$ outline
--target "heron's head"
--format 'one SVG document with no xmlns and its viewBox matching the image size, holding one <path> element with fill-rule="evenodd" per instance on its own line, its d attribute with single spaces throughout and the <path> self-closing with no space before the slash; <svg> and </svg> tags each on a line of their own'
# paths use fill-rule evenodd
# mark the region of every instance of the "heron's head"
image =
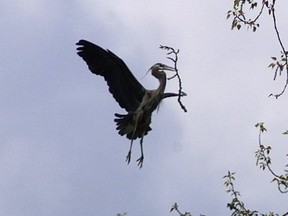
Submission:
<svg viewBox="0 0 288 216">
<path fill-rule="evenodd" d="M 165 76 L 164 70 L 165 71 L 175 71 L 175 69 L 174 68 L 161 63 L 157 63 L 153 65 L 149 70 L 149 71 L 151 70 L 152 75 L 156 77 L 157 78 L 161 78 L 159 77 L 164 75 Z"/>
<path fill-rule="evenodd" d="M 163 71 L 166 70 L 171 71 L 175 71 L 175 69 L 174 68 L 161 63 L 157 63 L 153 65 L 150 69 L 151 71 L 155 70 L 159 70 Z"/>
</svg>

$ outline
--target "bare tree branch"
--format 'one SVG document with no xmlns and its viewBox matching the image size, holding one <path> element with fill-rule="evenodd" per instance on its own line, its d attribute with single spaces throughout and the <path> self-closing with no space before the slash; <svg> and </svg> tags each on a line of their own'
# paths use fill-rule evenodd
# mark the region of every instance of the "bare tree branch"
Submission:
<svg viewBox="0 0 288 216">
<path fill-rule="evenodd" d="M 173 48 L 172 47 L 164 46 L 160 45 L 160 49 L 162 49 L 170 52 L 167 53 L 168 57 L 166 57 L 174 63 L 174 67 L 176 74 L 168 79 L 169 80 L 170 80 L 176 77 L 178 78 L 179 87 L 178 94 L 178 102 L 180 106 L 184 111 L 185 112 L 187 112 L 187 110 L 186 108 L 181 101 L 181 97 L 184 95 L 186 95 L 182 90 L 182 82 L 181 78 L 179 74 L 177 65 L 179 49 L 177 51 Z M 171 54 L 174 54 L 174 58 L 170 57 Z"/>
</svg>

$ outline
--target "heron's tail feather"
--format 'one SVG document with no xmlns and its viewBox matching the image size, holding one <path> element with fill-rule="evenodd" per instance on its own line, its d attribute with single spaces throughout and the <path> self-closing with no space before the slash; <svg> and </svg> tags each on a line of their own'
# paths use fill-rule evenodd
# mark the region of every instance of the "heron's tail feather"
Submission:
<svg viewBox="0 0 288 216">
<path fill-rule="evenodd" d="M 113 120 L 115 121 L 117 126 L 116 128 L 121 136 L 126 135 L 127 138 L 131 140 L 138 139 L 136 138 L 141 138 L 145 135 L 151 130 L 152 130 L 150 126 L 149 126 L 151 122 L 151 117 L 146 121 L 145 122 L 141 121 L 139 122 L 135 121 L 135 113 L 121 114 L 115 113 L 116 118 Z"/>
</svg>

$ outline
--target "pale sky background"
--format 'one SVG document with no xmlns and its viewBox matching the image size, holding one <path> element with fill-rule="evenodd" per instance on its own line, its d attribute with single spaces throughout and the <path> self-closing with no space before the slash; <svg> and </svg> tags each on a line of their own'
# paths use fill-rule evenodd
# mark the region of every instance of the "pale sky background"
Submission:
<svg viewBox="0 0 288 216">
<path fill-rule="evenodd" d="M 287 161 L 287 137 L 280 134 L 288 129 L 287 120 L 288 92 L 278 100 L 267 97 L 271 93 L 279 93 L 285 77 L 273 83 L 273 72 L 267 68 L 271 56 L 277 56 L 280 50 L 272 27 L 272 23 L 266 12 L 261 20 L 261 28 L 255 33 L 246 30 L 230 31 L 231 20 L 226 21 L 226 13 L 232 6 L 232 1 L 203 1 L 181 0 L 177 1 L 95 0 L 50 1 L 46 0 L 14 0 L 0 2 L 0 38 L 1 44 L 0 105 L 0 216 L 45 216 L 114 215 L 125 212 L 129 215 L 178 215 L 168 211 L 174 202 L 178 202 L 182 211 L 189 211 L 194 215 L 231 215 L 225 205 L 232 199 L 226 192 L 223 177 L 228 170 L 236 172 L 236 187 L 247 207 L 264 212 L 271 210 L 281 213 L 287 212 L 287 194 L 280 194 L 275 184 L 271 183 L 272 176 L 256 167 L 254 154 L 258 146 L 258 132 L 254 126 L 257 122 L 264 121 L 268 131 L 263 138 L 264 144 L 272 145 L 272 167 L 281 174 Z M 129 140 L 117 134 L 113 120 L 115 112 L 125 113 L 112 98 L 103 79 L 90 73 L 84 61 L 77 56 L 75 43 L 82 38 L 109 49 L 122 58 L 141 83 L 148 88 L 157 88 L 158 82 L 149 74 L 144 77 L 147 70 L 155 63 L 160 62 L 172 65 L 166 58 L 166 53 L 158 48 L 160 44 L 179 48 L 179 71 L 183 80 L 183 89 L 189 96 L 182 100 L 189 112 L 185 114 L 175 99 L 165 99 L 158 113 L 154 113 L 151 126 L 153 130 L 144 139 L 145 160 L 143 168 L 139 170 L 135 161 L 140 156 L 138 140 L 134 146 L 131 163 L 127 166 L 125 159 L 129 146 Z M 287 14 L 288 6 L 285 1 L 278 1 L 279 24 L 283 38 L 287 37 Z M 178 83 L 174 80 L 168 82 L 167 90 L 176 92 Z"/>
</svg>

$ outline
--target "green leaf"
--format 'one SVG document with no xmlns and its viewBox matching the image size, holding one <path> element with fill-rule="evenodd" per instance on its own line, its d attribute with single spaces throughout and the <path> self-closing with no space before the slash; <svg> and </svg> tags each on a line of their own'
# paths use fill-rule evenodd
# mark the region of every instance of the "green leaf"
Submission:
<svg viewBox="0 0 288 216">
<path fill-rule="evenodd" d="M 275 63 L 271 63 L 268 67 L 269 68 L 270 66 L 272 70 L 276 65 Z"/>
</svg>

